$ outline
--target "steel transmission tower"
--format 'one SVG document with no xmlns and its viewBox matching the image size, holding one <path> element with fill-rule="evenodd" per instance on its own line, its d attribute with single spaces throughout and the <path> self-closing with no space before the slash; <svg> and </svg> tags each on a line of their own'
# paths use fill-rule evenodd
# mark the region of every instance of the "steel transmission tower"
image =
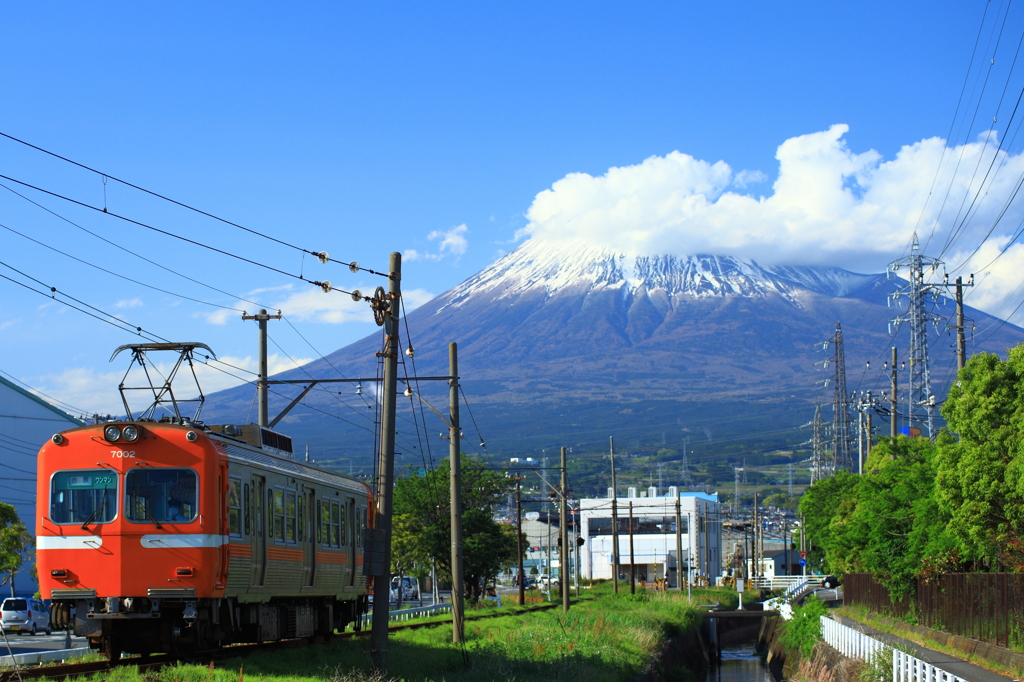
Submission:
<svg viewBox="0 0 1024 682">
<path fill-rule="evenodd" d="M 824 445 L 824 425 L 821 418 L 820 406 L 816 406 L 813 427 L 812 445 L 813 449 L 811 473 L 811 483 L 830 477 L 834 472 L 834 461 L 831 457 L 831 453 L 826 452 Z"/>
<path fill-rule="evenodd" d="M 831 341 L 834 347 L 834 352 L 831 361 L 834 366 L 834 374 L 832 380 L 834 388 L 833 401 L 832 448 L 834 459 L 834 470 L 853 470 L 853 436 L 850 423 L 849 406 L 849 397 L 847 393 L 845 367 L 843 333 L 840 325 L 837 321 L 835 333 Z"/>
<path fill-rule="evenodd" d="M 922 256 L 916 232 L 913 236 L 911 253 L 908 257 L 892 262 L 889 267 L 889 274 L 897 272 L 900 268 L 908 268 L 908 284 L 890 295 L 892 303 L 905 296 L 908 300 L 907 309 L 891 321 L 890 334 L 897 332 L 903 324 L 908 324 L 910 329 L 909 372 L 909 391 L 907 411 L 907 422 L 909 426 L 924 423 L 929 439 L 934 437 L 934 414 L 935 400 L 931 391 L 928 354 L 927 327 L 929 321 L 937 321 L 938 317 L 926 311 L 926 297 L 930 291 L 936 296 L 935 286 L 924 282 L 924 268 L 936 269 L 943 261 Z"/>
</svg>

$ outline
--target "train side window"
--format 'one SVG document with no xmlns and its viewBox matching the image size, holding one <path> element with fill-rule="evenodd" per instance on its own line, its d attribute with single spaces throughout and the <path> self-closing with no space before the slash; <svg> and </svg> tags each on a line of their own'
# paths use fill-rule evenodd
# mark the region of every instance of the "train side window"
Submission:
<svg viewBox="0 0 1024 682">
<path fill-rule="evenodd" d="M 340 504 L 336 501 L 331 501 L 331 547 L 340 547 Z"/>
<path fill-rule="evenodd" d="M 346 507 L 342 504 L 340 507 L 340 524 L 339 522 L 341 545 L 349 545 L 346 518 Z"/>
<path fill-rule="evenodd" d="M 329 522 L 331 518 L 331 503 L 326 500 L 321 500 L 321 502 L 316 510 L 316 514 L 319 521 L 319 528 L 316 532 L 316 541 L 324 545 L 330 545 L 330 533 L 327 528 Z"/>
<path fill-rule="evenodd" d="M 240 479 L 229 478 L 228 497 L 228 510 L 229 534 L 236 536 L 241 536 L 242 532 L 242 484 Z"/>
<path fill-rule="evenodd" d="M 280 490 L 272 490 L 273 504 L 272 508 L 273 524 L 272 536 L 280 541 L 285 541 L 285 500 L 284 491 Z"/>
<path fill-rule="evenodd" d="M 296 493 L 293 491 L 284 491 L 284 540 L 288 543 L 294 544 L 296 541 L 296 523 L 297 519 L 296 512 Z"/>
<path fill-rule="evenodd" d="M 270 488 L 267 495 L 267 509 L 266 513 L 267 523 L 267 533 L 268 539 L 274 539 L 274 491 Z"/>
<path fill-rule="evenodd" d="M 299 496 L 297 500 L 298 531 L 297 537 L 300 542 L 304 541 L 305 537 L 305 513 L 303 501 L 303 497 Z"/>
<path fill-rule="evenodd" d="M 244 484 L 244 533 L 247 535 L 251 534 L 251 493 L 249 484 Z"/>
<path fill-rule="evenodd" d="M 108 523 L 114 519 L 117 513 L 117 499 L 118 473 L 105 469 L 79 471 L 61 471 L 54 473 L 51 479 L 50 504 L 50 520 L 58 524 L 91 524 Z"/>
</svg>

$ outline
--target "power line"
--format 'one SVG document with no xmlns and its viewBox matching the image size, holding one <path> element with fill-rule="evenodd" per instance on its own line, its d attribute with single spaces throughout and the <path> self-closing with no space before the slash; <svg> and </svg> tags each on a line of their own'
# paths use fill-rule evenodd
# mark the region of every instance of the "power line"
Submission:
<svg viewBox="0 0 1024 682">
<path fill-rule="evenodd" d="M 204 305 L 237 312 L 246 312 L 242 310 L 201 300 L 166 290 L 125 276 L 79 258 L 26 235 L 4 224 L 0 224 L 0 228 L 7 230 L 36 244 L 73 260 L 82 264 L 113 276 L 156 291 Z"/>
<path fill-rule="evenodd" d="M 358 266 L 355 262 L 345 262 L 329 258 L 326 252 L 311 251 L 231 221 L 150 190 L 85 165 L 0 131 L 0 136 L 61 160 L 93 173 L 137 190 L 181 207 L 273 242 L 316 257 L 323 262 L 332 262 L 344 264 L 353 271 L 362 271 L 379 276 L 388 277 L 389 275 Z M 109 212 L 104 208 L 103 213 Z"/>
<path fill-rule="evenodd" d="M 262 304 L 222 290 L 190 277 L 139 254 L 113 241 L 107 239 L 59 214 L 45 206 L 1 183 L 1 187 L 48 213 L 105 243 L 124 252 L 170 273 L 211 290 L 247 303 L 251 303 L 261 308 L 272 308 L 272 306 Z"/>
</svg>

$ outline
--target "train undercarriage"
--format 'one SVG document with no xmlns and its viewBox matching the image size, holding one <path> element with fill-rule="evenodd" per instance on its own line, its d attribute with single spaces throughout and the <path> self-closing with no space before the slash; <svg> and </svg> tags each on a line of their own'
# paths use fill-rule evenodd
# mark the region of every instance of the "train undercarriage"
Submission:
<svg viewBox="0 0 1024 682">
<path fill-rule="evenodd" d="M 338 600 L 332 597 L 297 597 L 274 598 L 267 602 L 241 603 L 234 598 L 194 599 L 175 597 L 116 597 L 54 601 L 50 610 L 51 626 L 56 630 L 71 628 L 75 635 L 87 637 L 91 648 L 99 650 L 110 660 L 118 660 L 122 653 L 150 654 L 163 653 L 186 656 L 216 649 L 227 644 L 269 642 L 287 639 L 327 637 L 351 624 L 356 631 L 361 628 L 362 616 L 367 610 L 367 597 L 361 596 L 352 600 Z"/>
</svg>

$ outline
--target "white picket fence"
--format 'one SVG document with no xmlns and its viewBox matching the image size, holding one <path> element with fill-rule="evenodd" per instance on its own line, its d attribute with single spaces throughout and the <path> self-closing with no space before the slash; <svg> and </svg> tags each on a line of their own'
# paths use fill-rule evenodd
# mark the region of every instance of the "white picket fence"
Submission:
<svg viewBox="0 0 1024 682">
<path fill-rule="evenodd" d="M 790 588 L 801 583 L 806 582 L 806 578 L 802 576 L 776 576 L 771 578 L 765 577 L 752 577 L 747 580 L 748 587 L 756 589 L 766 589 L 773 590 L 783 588 Z"/>
<path fill-rule="evenodd" d="M 826 616 L 821 616 L 823 640 L 846 657 L 869 661 L 875 654 L 888 648 L 885 644 L 854 629 L 840 623 Z M 904 652 L 892 649 L 893 682 L 968 682 L 963 679 Z"/>
</svg>

